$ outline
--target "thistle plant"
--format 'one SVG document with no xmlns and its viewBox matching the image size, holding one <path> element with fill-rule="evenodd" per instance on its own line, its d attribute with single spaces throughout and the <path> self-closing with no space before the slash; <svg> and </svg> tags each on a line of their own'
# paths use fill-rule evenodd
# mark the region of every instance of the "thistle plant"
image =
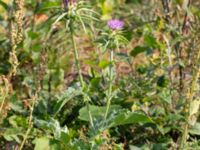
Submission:
<svg viewBox="0 0 200 150">
<path fill-rule="evenodd" d="M 106 44 L 110 50 L 109 51 L 109 60 L 110 64 L 109 67 L 108 88 L 106 98 L 106 111 L 104 117 L 104 121 L 107 118 L 111 103 L 112 97 L 113 97 L 112 90 L 113 83 L 115 79 L 114 76 L 114 67 L 115 69 L 114 60 L 114 49 L 117 48 L 118 48 L 120 40 L 122 40 L 122 39 L 126 41 L 126 39 L 122 36 L 121 35 L 121 28 L 122 30 L 124 26 L 124 22 L 120 20 L 116 19 L 115 19 L 107 21 L 107 24 L 110 29 L 111 33 L 106 34 L 108 37 L 108 41 L 106 43 L 108 44 Z"/>
<path fill-rule="evenodd" d="M 52 0 L 48 1 L 42 0 L 30 1 L 20 0 L 0 0 L 0 97 L 0 149 L 34 149 L 38 150 L 49 149 L 132 149 L 178 149 L 182 150 L 189 149 L 200 149 L 200 119 L 199 115 L 200 99 L 200 88 L 199 84 L 200 74 L 200 36 L 197 31 L 199 31 L 200 17 L 199 3 L 191 0 L 176 0 L 172 1 L 166 0 L 156 0 L 149 3 L 147 0 L 143 2 L 107 0 Z M 117 15 L 110 21 L 111 15 Z M 10 38 L 6 37 L 10 32 Z M 114 18 L 122 18 L 122 20 Z"/>
<path fill-rule="evenodd" d="M 85 83 L 83 79 L 82 72 L 80 65 L 79 59 L 79 55 L 76 45 L 74 37 L 73 22 L 71 22 L 70 27 L 71 39 L 73 47 L 74 55 L 75 59 L 75 63 L 78 71 L 79 79 L 81 86 L 82 89 L 83 99 L 86 104 L 87 109 L 89 118 L 90 118 L 90 124 L 93 128 L 94 124 L 93 126 L 93 120 L 92 115 L 90 111 L 89 104 L 90 99 L 88 95 L 87 97 L 87 93 L 85 93 L 87 89 L 85 88 L 87 88 Z"/>
<path fill-rule="evenodd" d="M 82 71 L 79 59 L 79 54 L 76 43 L 75 38 L 76 24 L 80 22 L 85 32 L 87 32 L 87 29 L 86 29 L 84 20 L 88 20 L 90 21 L 97 20 L 95 21 L 99 20 L 92 15 L 94 14 L 98 15 L 84 4 L 86 3 L 80 1 L 80 2 L 75 1 L 77 0 L 63 0 L 64 11 L 62 11 L 60 16 L 58 17 L 54 23 L 54 24 L 63 19 L 64 21 L 65 19 L 66 26 L 66 30 L 70 32 L 70 36 L 73 50 L 74 55 L 74 59 L 76 67 L 78 74 L 80 85 L 81 86 L 83 99 L 86 105 L 88 113 L 88 115 L 90 119 L 90 124 L 93 128 L 93 119 L 92 115 L 90 111 L 90 105 L 89 107 L 90 98 L 87 93 L 88 89 L 88 88 L 85 83 L 83 78 Z"/>
</svg>

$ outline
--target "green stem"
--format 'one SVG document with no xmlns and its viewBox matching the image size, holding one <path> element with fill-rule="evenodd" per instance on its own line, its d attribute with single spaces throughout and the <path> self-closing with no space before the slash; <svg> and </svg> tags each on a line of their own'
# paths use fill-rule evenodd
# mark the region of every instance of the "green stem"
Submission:
<svg viewBox="0 0 200 150">
<path fill-rule="evenodd" d="M 9 84 L 9 81 L 3 76 L 2 75 L 2 80 L 4 80 L 5 86 L 5 87 L 1 92 L 2 95 L 1 100 L 0 111 L 0 115 L 1 117 L 2 116 L 1 112 L 2 112 L 5 102 L 6 99 L 8 95 L 9 91 L 9 86 L 8 88 Z M 0 118 L 1 119 L 3 118 L 0 117 Z"/>
<path fill-rule="evenodd" d="M 35 96 L 31 99 L 33 100 L 32 105 L 30 108 L 30 113 L 29 117 L 28 128 L 25 134 L 22 142 L 20 146 L 19 150 L 22 150 L 24 146 L 29 134 L 31 130 L 33 125 L 32 121 L 33 117 L 33 112 L 37 97 L 37 92 L 36 95 L 33 95 Z"/>
<path fill-rule="evenodd" d="M 1 112 L 3 108 L 5 101 L 5 100 L 7 96 L 7 91 L 4 95 L 3 93 L 2 100 L 0 107 L 0 114 L 1 116 Z"/>
<path fill-rule="evenodd" d="M 83 78 L 81 69 L 79 61 L 79 56 L 76 45 L 74 37 L 73 26 L 71 22 L 70 32 L 71 34 L 71 38 L 73 49 L 75 59 L 75 63 L 78 71 L 79 80 L 81 85 L 82 91 L 83 92 L 84 92 L 85 86 L 85 84 Z M 88 113 L 90 121 L 90 125 L 93 127 L 94 127 L 93 120 L 89 106 L 89 102 L 90 100 L 88 96 L 83 93 L 84 102 L 86 103 L 86 106 Z"/>
<path fill-rule="evenodd" d="M 109 85 L 107 98 L 106 107 L 106 111 L 104 117 L 105 121 L 106 119 L 110 108 L 112 96 L 112 89 L 113 75 L 113 62 L 114 58 L 113 60 L 114 55 L 114 51 L 112 50 L 110 50 L 110 59 L 109 74 Z"/>
<path fill-rule="evenodd" d="M 189 113 L 190 106 L 193 100 L 195 93 L 196 86 L 198 81 L 199 75 L 199 68 L 197 67 L 200 57 L 200 51 L 199 49 L 197 56 L 196 61 L 194 65 L 193 71 L 194 71 L 192 79 L 191 87 L 190 87 L 187 100 L 185 106 L 185 110 L 187 114 L 186 118 L 186 122 L 183 129 L 183 133 L 181 139 L 179 150 L 183 150 L 185 146 L 186 141 L 187 142 L 188 133 L 189 123 L 188 125 L 191 116 L 190 115 L 190 111 Z"/>
</svg>

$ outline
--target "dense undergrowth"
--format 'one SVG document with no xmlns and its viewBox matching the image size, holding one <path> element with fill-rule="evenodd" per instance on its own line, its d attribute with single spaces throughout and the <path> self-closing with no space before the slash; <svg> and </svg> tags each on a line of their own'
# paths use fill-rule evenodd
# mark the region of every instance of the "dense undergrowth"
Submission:
<svg viewBox="0 0 200 150">
<path fill-rule="evenodd" d="M 196 0 L 89 0 L 13 0 L 9 1 L 0 0 L 0 137 L 0 150 L 7 150 L 101 150 L 130 150 L 200 150 L 200 124 L 199 120 L 200 90 L 199 86 L 200 42 L 200 2 Z"/>
</svg>

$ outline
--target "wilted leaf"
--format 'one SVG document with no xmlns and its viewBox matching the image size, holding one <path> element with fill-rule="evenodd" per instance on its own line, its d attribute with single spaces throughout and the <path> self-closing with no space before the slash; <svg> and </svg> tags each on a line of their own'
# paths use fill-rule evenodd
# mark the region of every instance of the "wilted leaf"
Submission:
<svg viewBox="0 0 200 150">
<path fill-rule="evenodd" d="M 35 145 L 34 150 L 61 150 L 62 148 L 61 149 L 61 145 L 58 141 L 51 139 L 50 139 L 47 137 L 39 137 L 41 138 L 36 138 L 33 142 Z"/>
<path fill-rule="evenodd" d="M 133 145 L 131 145 L 129 146 L 130 150 L 140 150 L 142 149 L 138 147 Z"/>
<path fill-rule="evenodd" d="M 38 138 L 34 140 L 35 146 L 34 150 L 51 150 L 50 147 L 50 139 L 46 137 L 40 137 L 42 138 Z"/>
<path fill-rule="evenodd" d="M 200 135 L 200 123 L 198 122 L 196 122 L 194 126 L 193 126 L 189 129 L 189 133 L 195 135 Z"/>
<path fill-rule="evenodd" d="M 197 113 L 199 109 L 200 101 L 199 100 L 195 100 L 191 102 L 190 107 L 190 116 L 191 116 Z"/>
</svg>

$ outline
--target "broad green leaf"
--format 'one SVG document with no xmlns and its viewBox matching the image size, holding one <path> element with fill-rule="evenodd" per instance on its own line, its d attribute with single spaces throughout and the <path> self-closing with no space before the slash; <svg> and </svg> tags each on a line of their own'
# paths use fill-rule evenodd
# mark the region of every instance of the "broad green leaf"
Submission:
<svg viewBox="0 0 200 150">
<path fill-rule="evenodd" d="M 110 62 L 106 60 L 101 60 L 98 65 L 101 69 L 104 69 L 110 65 Z"/>
<path fill-rule="evenodd" d="M 8 128 L 4 131 L 3 136 L 7 141 L 15 141 L 19 143 L 20 143 L 20 139 L 19 136 L 23 136 L 24 130 L 23 132 L 23 128 L 19 127 L 15 128 Z"/>
<path fill-rule="evenodd" d="M 140 113 L 131 112 L 121 108 L 115 109 L 111 108 L 106 119 L 106 121 L 104 117 L 105 109 L 103 108 L 99 108 L 95 110 L 94 109 L 98 106 L 93 106 L 93 109 L 89 109 L 92 110 L 91 113 L 93 117 L 94 123 L 94 128 L 89 129 L 89 133 L 90 137 L 94 137 L 98 135 L 104 131 L 110 128 L 115 127 L 122 125 L 135 124 L 142 124 L 149 123 L 154 124 L 154 121 L 153 123 L 152 119 L 145 115 Z M 89 118 L 86 110 L 83 112 L 85 113 L 78 117 L 80 118 L 80 119 L 85 121 L 89 121 Z M 95 113 L 95 114 L 93 113 L 94 111 Z"/>
<path fill-rule="evenodd" d="M 111 127 L 113 127 L 121 125 L 129 124 L 142 123 L 153 123 L 153 122 L 148 116 L 141 114 L 133 112 L 128 112 L 130 113 L 123 113 L 116 116 L 114 120 L 113 118 L 113 123 L 111 123 Z"/>
<path fill-rule="evenodd" d="M 150 35 L 145 35 L 144 37 L 144 41 L 147 46 L 154 48 L 158 47 L 158 44 L 155 37 L 153 35 L 149 34 Z"/>
<path fill-rule="evenodd" d="M 167 150 L 168 148 L 168 144 L 166 143 L 156 143 L 154 144 L 153 145 L 152 150 Z"/>
<path fill-rule="evenodd" d="M 91 85 L 96 88 L 98 88 L 100 84 L 101 80 L 101 78 L 99 77 L 95 77 L 97 78 L 93 78 L 91 81 Z"/>
<path fill-rule="evenodd" d="M 162 88 L 167 86 L 168 81 L 164 75 L 163 75 L 159 77 L 157 81 L 157 85 L 160 87 L 162 87 Z"/>
<path fill-rule="evenodd" d="M 35 119 L 35 120 L 34 124 L 38 126 L 37 127 L 41 128 L 42 129 L 46 130 L 46 132 L 48 132 L 52 134 L 54 134 L 54 138 L 57 139 L 59 139 L 61 137 L 62 133 L 66 133 L 68 132 L 68 128 L 66 126 L 62 127 L 61 127 L 59 122 L 56 120 L 52 118 L 51 118 L 47 120 L 45 120 Z"/>
<path fill-rule="evenodd" d="M 89 106 L 92 116 L 95 118 L 103 118 L 106 111 L 106 107 L 103 106 L 103 107 L 91 105 Z M 88 110 L 87 112 L 87 108 L 86 106 L 82 108 L 81 108 L 79 112 L 79 119 L 80 119 L 84 121 L 89 121 Z M 110 107 L 110 112 L 114 111 L 112 110 L 120 109 L 121 107 L 117 105 L 114 105 Z"/>
<path fill-rule="evenodd" d="M 28 35 L 32 40 L 34 39 L 36 39 L 40 36 L 39 35 L 37 32 L 30 31 L 29 30 Z"/>
<path fill-rule="evenodd" d="M 163 90 L 162 92 L 158 94 L 158 96 L 160 100 L 169 104 L 173 103 L 172 102 L 172 100 L 171 95 L 169 90 Z"/>
<path fill-rule="evenodd" d="M 60 2 L 56 1 L 58 2 L 47 1 L 43 2 L 40 6 L 40 9 L 38 9 L 38 12 L 42 12 L 50 9 L 60 8 L 61 5 Z"/>
<path fill-rule="evenodd" d="M 43 47 L 39 44 L 35 44 L 32 46 L 32 50 L 36 52 L 39 52 L 41 49 Z"/>
<path fill-rule="evenodd" d="M 24 108 L 23 102 L 18 99 L 16 94 L 14 94 L 10 99 L 9 105 L 12 110 L 18 113 L 25 113 L 26 111 Z"/>
<path fill-rule="evenodd" d="M 1 0 L 0 1 L 0 6 L 1 6 L 6 10 L 10 9 L 9 8 L 9 7 L 6 3 Z"/>
<path fill-rule="evenodd" d="M 10 117 L 9 116 L 9 120 L 8 118 L 10 124 L 14 127 L 16 127 L 16 128 L 21 126 L 25 128 L 29 125 L 28 124 L 27 119 L 21 116 L 14 115 Z"/>
<path fill-rule="evenodd" d="M 111 116 L 111 118 L 108 117 L 109 122 L 107 123 L 108 127 L 113 127 L 121 125 L 129 124 L 140 123 L 153 123 L 153 121 L 147 116 L 143 114 L 132 112 L 121 112 L 118 110 L 123 110 L 119 108 L 121 107 L 117 105 L 112 105 L 114 106 L 111 106 L 109 113 Z M 103 119 L 104 118 L 105 110 L 106 112 L 106 107 L 102 107 L 90 105 L 90 111 L 92 115 L 93 118 L 99 119 Z M 86 108 L 87 107 L 83 107 L 79 112 L 79 119 L 86 121 L 89 121 L 88 112 Z M 113 114 L 111 113 L 118 111 L 120 112 L 119 113 Z"/>
<path fill-rule="evenodd" d="M 136 46 L 130 53 L 131 56 L 135 57 L 139 54 L 148 50 L 150 48 L 148 47 L 140 46 Z"/>
</svg>

